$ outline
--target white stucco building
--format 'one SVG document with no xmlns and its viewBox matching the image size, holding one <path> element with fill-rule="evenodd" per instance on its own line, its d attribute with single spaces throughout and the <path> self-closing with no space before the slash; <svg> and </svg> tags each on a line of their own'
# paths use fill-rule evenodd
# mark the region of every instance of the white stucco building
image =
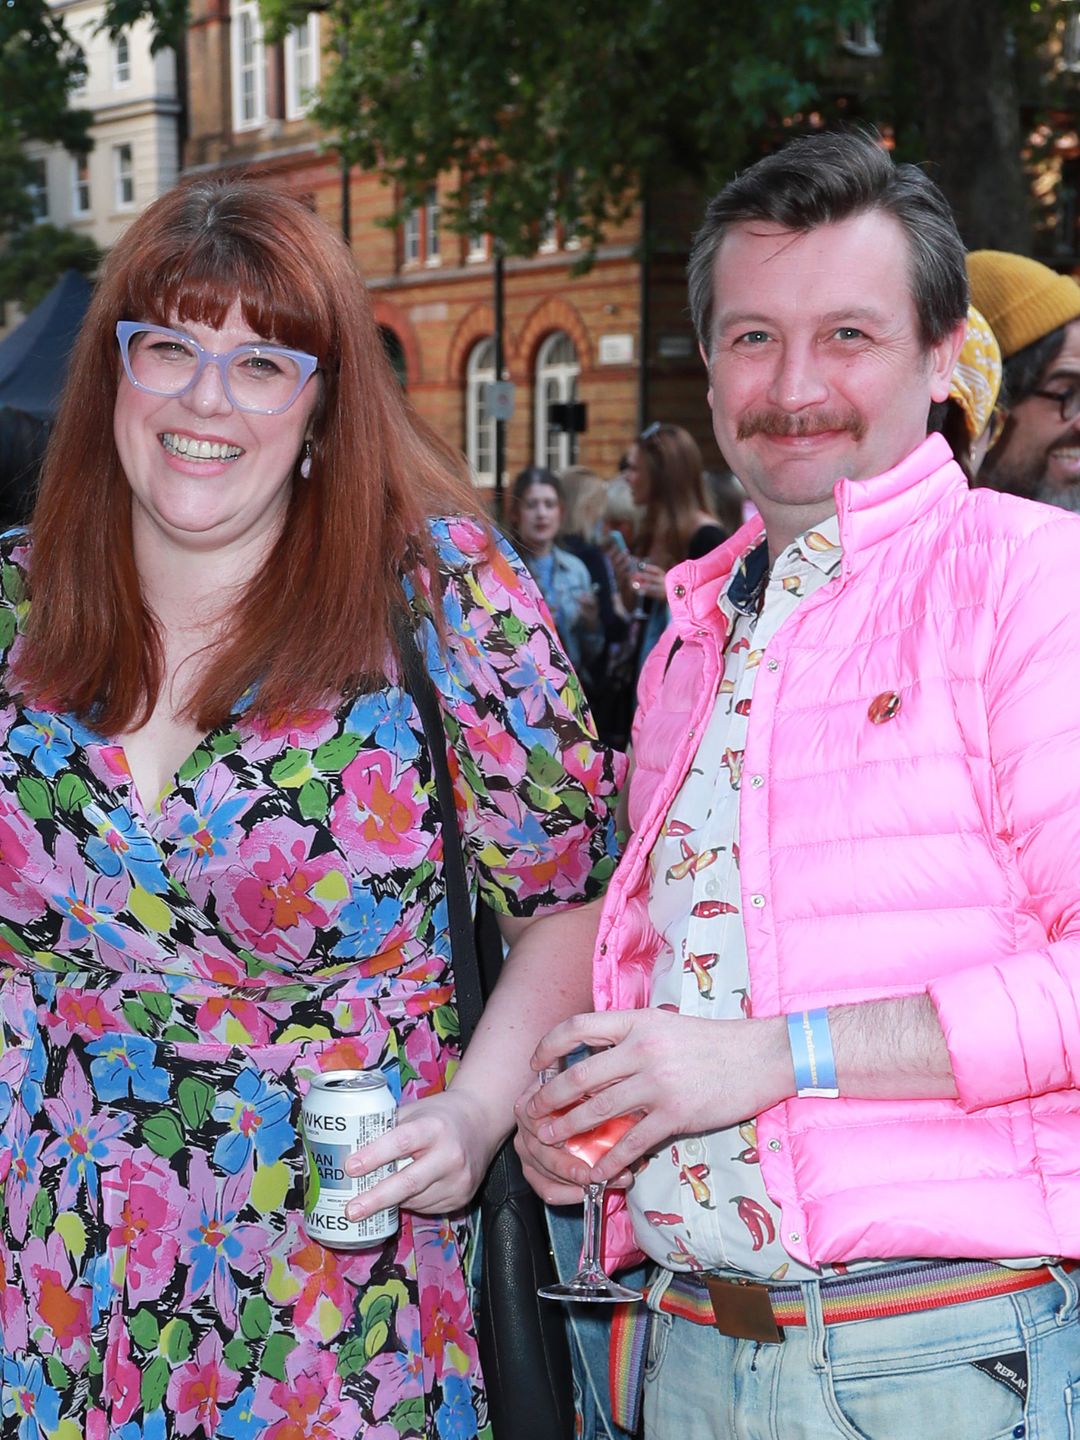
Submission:
<svg viewBox="0 0 1080 1440">
<path fill-rule="evenodd" d="M 150 23 L 143 19 L 113 39 L 97 29 L 104 11 L 102 0 L 51 0 L 51 5 L 85 55 L 88 71 L 84 85 L 71 96 L 72 105 L 91 110 L 94 117 L 90 130 L 95 147 L 85 160 L 78 160 L 59 147 L 30 146 L 27 152 L 37 171 L 34 188 L 38 217 L 89 235 L 101 248 L 108 249 L 136 213 L 177 180 L 179 165 L 181 99 L 178 90 L 176 57 L 169 48 L 152 55 Z"/>
</svg>

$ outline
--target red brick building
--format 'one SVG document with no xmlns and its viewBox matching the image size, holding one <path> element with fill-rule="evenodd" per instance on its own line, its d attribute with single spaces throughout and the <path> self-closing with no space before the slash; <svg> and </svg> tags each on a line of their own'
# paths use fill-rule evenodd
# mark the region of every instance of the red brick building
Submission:
<svg viewBox="0 0 1080 1440">
<path fill-rule="evenodd" d="M 242 168 L 268 174 L 306 198 L 332 225 L 346 227 L 369 286 L 388 348 L 417 411 L 467 454 L 481 485 L 494 480 L 494 425 L 482 409 L 482 387 L 494 378 L 494 269 L 489 237 L 460 235 L 441 222 L 438 187 L 396 230 L 383 224 L 397 199 L 376 174 L 344 173 L 335 156 L 320 151 L 320 135 L 305 112 L 305 96 L 318 81 L 324 41 L 315 13 L 281 45 L 265 44 L 256 0 L 193 0 L 187 57 L 189 131 L 184 154 L 185 174 Z M 571 273 L 581 250 L 555 230 L 539 239 L 535 255 L 504 262 L 504 376 L 515 384 L 515 409 L 506 429 L 507 475 L 533 460 L 559 469 L 574 459 L 608 475 L 643 424 L 658 419 L 684 424 L 702 443 L 708 463 L 718 463 L 705 401 L 705 379 L 686 309 L 684 269 L 689 236 L 698 220 L 698 207 L 683 197 L 657 197 L 652 204 L 653 243 L 647 264 L 640 259 L 641 211 L 607 234 L 592 268 L 584 276 Z M 587 430 L 574 438 L 551 425 L 550 405 L 573 401 L 585 404 Z"/>
</svg>

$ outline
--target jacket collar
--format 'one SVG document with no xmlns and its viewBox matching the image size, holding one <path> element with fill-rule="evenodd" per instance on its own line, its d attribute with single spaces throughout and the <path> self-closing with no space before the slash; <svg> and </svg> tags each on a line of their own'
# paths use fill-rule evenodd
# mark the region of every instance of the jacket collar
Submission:
<svg viewBox="0 0 1080 1440">
<path fill-rule="evenodd" d="M 950 497 L 967 493 L 967 482 L 943 436 L 935 432 L 896 466 L 877 476 L 858 481 L 842 479 L 836 483 L 835 494 L 846 573 L 857 567 L 860 555 L 901 530 L 915 524 Z M 672 618 L 680 628 L 710 628 L 717 622 L 719 598 L 734 567 L 764 536 L 764 522 L 757 515 L 724 543 L 697 561 L 687 561 L 668 572 L 666 587 Z"/>
</svg>

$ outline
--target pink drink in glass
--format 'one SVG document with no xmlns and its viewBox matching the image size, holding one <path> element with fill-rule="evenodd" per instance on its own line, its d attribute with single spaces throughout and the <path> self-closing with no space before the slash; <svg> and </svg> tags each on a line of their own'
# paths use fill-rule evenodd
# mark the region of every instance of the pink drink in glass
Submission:
<svg viewBox="0 0 1080 1440">
<path fill-rule="evenodd" d="M 620 1115 L 611 1118 L 590 1130 L 569 1138 L 563 1143 L 566 1149 L 591 1166 L 595 1165 L 628 1131 L 637 1122 L 635 1115 Z"/>
</svg>

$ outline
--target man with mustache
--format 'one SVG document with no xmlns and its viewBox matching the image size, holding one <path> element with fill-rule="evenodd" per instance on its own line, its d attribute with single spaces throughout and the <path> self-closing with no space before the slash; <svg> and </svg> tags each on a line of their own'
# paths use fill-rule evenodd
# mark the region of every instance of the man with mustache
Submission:
<svg viewBox="0 0 1080 1440">
<path fill-rule="evenodd" d="M 969 306 L 963 247 L 941 191 L 864 134 L 823 134 L 796 141 L 734 179 L 709 206 L 691 256 L 688 280 L 718 444 L 761 514 L 723 547 L 668 574 L 672 624 L 642 672 L 629 803 L 632 836 L 605 902 L 594 960 L 596 1010 L 554 1028 L 533 1055 L 537 1068 L 584 1043 L 599 1051 L 520 1100 L 520 1147 L 541 1194 L 567 1203 L 590 1173 L 560 1142 L 619 1114 L 636 1123 L 590 1174 L 626 1189 L 626 1204 L 607 1221 L 610 1264 L 644 1251 L 655 1267 L 641 1314 L 653 1322 L 644 1389 L 645 1440 L 796 1440 L 800 1437 L 948 1440 L 1071 1435 L 1079 1415 L 1080 1149 L 1080 631 L 1072 616 L 1078 531 L 1072 518 L 1012 496 L 970 489 L 941 435 L 926 435 L 930 407 L 946 398 Z"/>
<path fill-rule="evenodd" d="M 987 454 L 978 481 L 997 490 L 1032 498 L 1073 511 L 1080 511 L 1080 287 L 1071 276 L 1061 275 L 1029 258 L 1005 252 L 980 249 L 966 257 L 973 304 L 986 316 L 1000 345 L 1004 361 L 1001 403 L 1007 408 L 1007 420 L 1001 438 Z"/>
</svg>

